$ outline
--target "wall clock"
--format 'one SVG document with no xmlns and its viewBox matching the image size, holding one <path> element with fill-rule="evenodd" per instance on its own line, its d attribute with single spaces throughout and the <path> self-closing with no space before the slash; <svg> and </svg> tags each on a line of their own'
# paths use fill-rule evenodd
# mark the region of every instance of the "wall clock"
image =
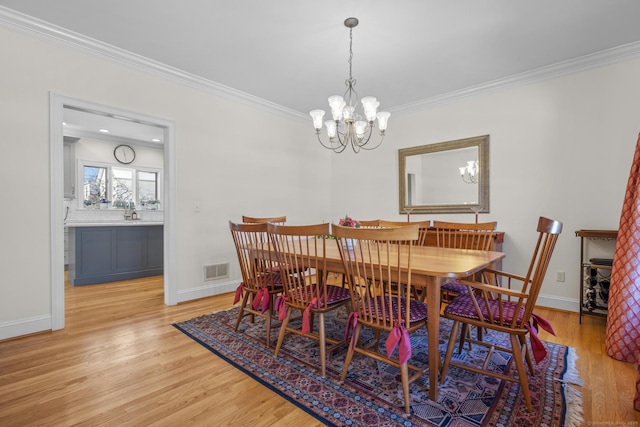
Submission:
<svg viewBox="0 0 640 427">
<path fill-rule="evenodd" d="M 114 156 L 117 161 L 123 164 L 129 164 L 133 162 L 135 158 L 135 151 L 131 146 L 127 145 L 118 145 L 114 150 Z"/>
</svg>

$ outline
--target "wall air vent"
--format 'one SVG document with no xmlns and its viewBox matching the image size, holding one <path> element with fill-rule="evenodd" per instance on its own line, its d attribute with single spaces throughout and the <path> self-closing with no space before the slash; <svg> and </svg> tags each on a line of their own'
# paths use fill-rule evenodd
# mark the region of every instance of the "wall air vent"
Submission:
<svg viewBox="0 0 640 427">
<path fill-rule="evenodd" d="M 204 267 L 204 280 L 207 281 L 215 280 L 229 277 L 229 263 L 222 263 L 224 264 L 206 265 Z"/>
</svg>

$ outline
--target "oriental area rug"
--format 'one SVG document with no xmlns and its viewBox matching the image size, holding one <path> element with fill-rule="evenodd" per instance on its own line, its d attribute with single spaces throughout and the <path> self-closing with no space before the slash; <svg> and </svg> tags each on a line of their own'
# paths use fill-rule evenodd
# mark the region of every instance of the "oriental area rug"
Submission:
<svg viewBox="0 0 640 427">
<path fill-rule="evenodd" d="M 278 357 L 273 355 L 279 329 L 279 322 L 274 322 L 271 336 L 274 341 L 271 349 L 266 347 L 264 319 L 256 316 L 255 323 L 250 323 L 248 317 L 243 320 L 237 333 L 233 331 L 238 313 L 238 307 L 229 310 L 201 316 L 187 321 L 174 324 L 176 328 L 226 361 L 304 410 L 328 426 L 440 426 L 444 427 L 499 426 L 579 426 L 582 419 L 581 394 L 570 384 L 583 385 L 575 369 L 575 349 L 545 341 L 548 356 L 535 366 L 535 375 L 528 377 L 534 410 L 528 412 L 518 383 L 509 382 L 451 367 L 435 403 L 428 398 L 428 372 L 410 386 L 412 416 L 404 417 L 402 392 L 399 371 L 389 365 L 355 354 L 344 383 L 338 384 L 347 348 L 342 347 L 333 352 L 327 364 L 327 376 L 320 377 L 318 341 L 292 334 L 286 336 Z M 411 334 L 412 364 L 428 368 L 427 330 Z M 341 310 L 325 317 L 327 335 L 339 339 L 343 338 L 347 319 L 346 311 Z M 457 361 L 475 363 L 487 353 L 483 346 L 474 345 L 472 349 L 465 348 L 461 354 L 453 353 Z M 492 369 L 507 372 L 516 370 L 508 354 L 495 351 L 491 361 Z M 448 320 L 442 319 L 439 343 L 441 356 L 444 354 L 451 326 Z M 507 343 L 508 337 L 487 331 L 483 340 Z M 372 339 L 372 335 L 366 336 L 363 330 L 363 339 Z"/>
</svg>

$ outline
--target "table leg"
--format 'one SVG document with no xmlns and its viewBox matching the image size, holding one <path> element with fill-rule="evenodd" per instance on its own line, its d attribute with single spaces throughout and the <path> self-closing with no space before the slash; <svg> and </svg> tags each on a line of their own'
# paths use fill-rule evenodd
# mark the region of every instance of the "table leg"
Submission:
<svg viewBox="0 0 640 427">
<path fill-rule="evenodd" d="M 428 318 L 427 322 L 428 340 L 429 370 L 429 397 L 432 401 L 436 402 L 438 397 L 439 375 L 440 364 L 439 345 L 440 308 L 440 294 L 441 278 L 435 277 L 427 277 L 427 308 Z"/>
</svg>

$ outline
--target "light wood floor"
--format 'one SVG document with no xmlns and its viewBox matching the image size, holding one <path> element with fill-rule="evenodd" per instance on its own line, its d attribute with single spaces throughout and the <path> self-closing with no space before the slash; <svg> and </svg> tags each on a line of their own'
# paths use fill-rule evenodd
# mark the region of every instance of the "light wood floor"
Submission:
<svg viewBox="0 0 640 427">
<path fill-rule="evenodd" d="M 155 277 L 114 283 L 66 288 L 66 328 L 61 330 L 0 342 L 0 426 L 71 425 L 148 426 L 223 425 L 246 426 L 290 425 L 299 426 L 321 425 L 317 420 L 270 390 L 254 381 L 172 327 L 171 323 L 231 307 L 233 295 L 227 294 L 168 307 L 163 304 L 162 277 Z M 604 320 L 587 316 L 579 326 L 577 314 L 541 309 L 539 314 L 553 322 L 558 338 L 541 333 L 542 339 L 560 342 L 576 348 L 579 356 L 578 367 L 585 384 L 581 389 L 584 399 L 585 423 L 611 425 L 639 425 L 640 415 L 632 406 L 635 378 L 632 366 L 609 358 L 604 351 Z"/>
</svg>

